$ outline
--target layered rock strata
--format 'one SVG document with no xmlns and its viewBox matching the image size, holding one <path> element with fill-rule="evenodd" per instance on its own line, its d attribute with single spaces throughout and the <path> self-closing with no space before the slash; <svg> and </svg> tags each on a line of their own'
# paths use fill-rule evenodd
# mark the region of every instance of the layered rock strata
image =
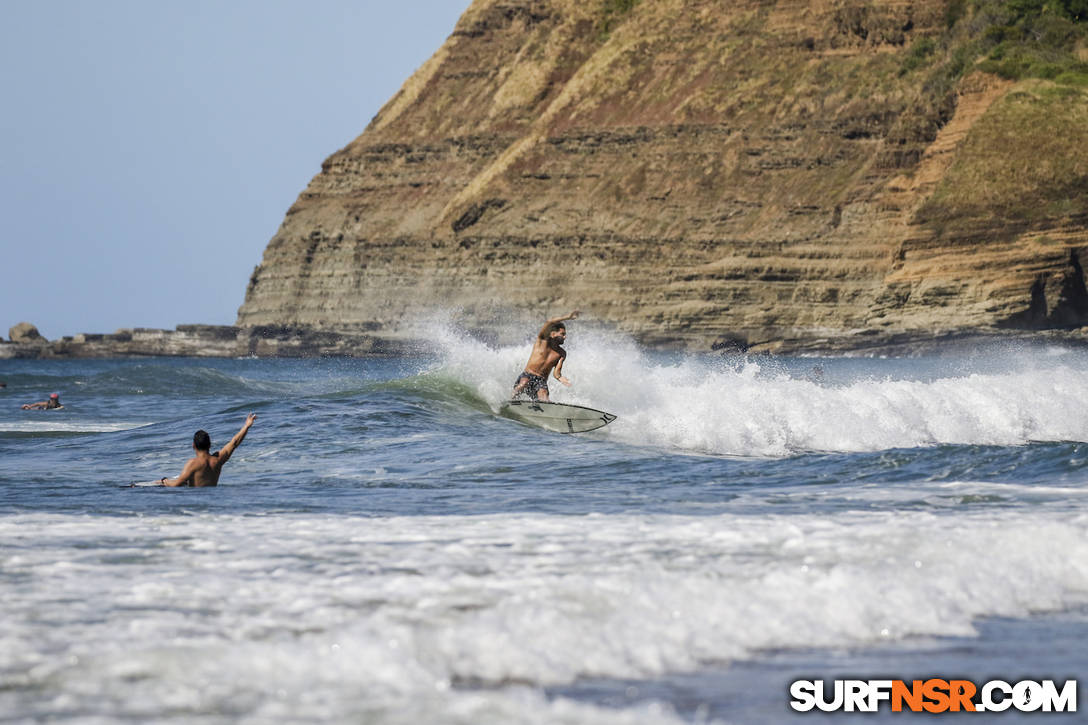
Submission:
<svg viewBox="0 0 1088 725">
<path fill-rule="evenodd" d="M 475 0 L 446 42 L 348 146 L 332 155 L 291 208 L 252 276 L 236 324 L 305 326 L 328 331 L 353 331 L 391 340 L 407 337 L 410 325 L 441 310 L 469 329 L 503 329 L 575 306 L 650 345 L 702 349 L 734 344 L 767 350 L 863 349 L 984 331 L 1082 327 L 1088 322 L 1085 274 L 1088 218 L 1088 92 L 1043 81 L 1013 83 L 969 70 L 950 89 L 939 89 L 940 52 L 918 68 L 906 62 L 920 39 L 939 37 L 948 22 L 948 3 L 941 0 L 888 1 L 644 0 L 621 17 L 609 13 L 620 4 L 577 0 Z"/>
</svg>

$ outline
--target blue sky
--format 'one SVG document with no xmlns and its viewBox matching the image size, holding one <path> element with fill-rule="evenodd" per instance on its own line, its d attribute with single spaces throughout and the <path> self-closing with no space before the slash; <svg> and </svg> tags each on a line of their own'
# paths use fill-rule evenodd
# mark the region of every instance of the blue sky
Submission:
<svg viewBox="0 0 1088 725">
<path fill-rule="evenodd" d="M 327 156 L 357 137 L 388 98 L 446 39 L 470 0 L 415 0 L 406 3 L 353 0 L 4 0 L 0 43 L 0 336 L 19 321 L 31 321 L 49 339 L 81 332 L 111 332 L 120 327 L 173 327 L 180 323 L 233 324 L 250 275 L 287 210 Z"/>
</svg>

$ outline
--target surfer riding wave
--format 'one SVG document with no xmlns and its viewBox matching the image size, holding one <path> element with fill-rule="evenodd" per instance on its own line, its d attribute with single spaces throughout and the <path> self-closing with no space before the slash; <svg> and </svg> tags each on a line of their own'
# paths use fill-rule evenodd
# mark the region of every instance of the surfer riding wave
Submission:
<svg viewBox="0 0 1088 725">
<path fill-rule="evenodd" d="M 562 384 L 570 386 L 571 381 L 562 375 L 562 367 L 567 354 L 562 346 L 566 338 L 566 327 L 564 322 L 578 318 L 579 311 L 575 310 L 567 315 L 547 320 L 539 332 L 524 370 L 516 380 L 513 390 L 513 399 L 525 395 L 534 400 L 549 401 L 548 376 L 550 372 Z"/>
</svg>

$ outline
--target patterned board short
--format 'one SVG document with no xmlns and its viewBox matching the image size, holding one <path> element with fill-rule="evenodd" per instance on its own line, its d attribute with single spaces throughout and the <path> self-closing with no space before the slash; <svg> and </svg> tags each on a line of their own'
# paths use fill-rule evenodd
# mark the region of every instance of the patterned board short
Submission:
<svg viewBox="0 0 1088 725">
<path fill-rule="evenodd" d="M 521 374 L 515 382 L 515 389 L 524 379 L 528 382 L 523 391 L 530 399 L 537 400 L 540 389 L 550 394 L 547 384 L 546 378 L 526 371 Z"/>
</svg>

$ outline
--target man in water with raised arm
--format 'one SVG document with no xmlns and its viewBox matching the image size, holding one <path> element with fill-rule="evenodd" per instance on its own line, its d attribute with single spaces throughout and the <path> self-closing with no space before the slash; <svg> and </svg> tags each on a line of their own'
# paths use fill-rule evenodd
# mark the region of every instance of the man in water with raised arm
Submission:
<svg viewBox="0 0 1088 725">
<path fill-rule="evenodd" d="M 174 479 L 161 478 L 160 482 L 165 486 L 171 487 L 186 486 L 198 487 L 217 486 L 222 468 L 230 458 L 235 449 L 240 445 L 256 418 L 256 414 L 250 414 L 237 434 L 218 452 L 210 454 L 211 443 L 209 434 L 203 430 L 198 430 L 194 435 L 192 447 L 197 455 L 188 461 L 180 475 Z"/>
<path fill-rule="evenodd" d="M 566 351 L 560 346 L 565 342 L 566 334 L 565 321 L 576 319 L 580 312 L 576 310 L 567 315 L 548 320 L 540 330 L 523 373 L 518 377 L 513 390 L 513 398 L 523 394 L 534 400 L 549 401 L 548 378 L 549 373 L 554 373 L 554 377 L 565 385 L 570 386 L 571 382 L 562 375 L 562 366 L 566 357 Z"/>
</svg>

